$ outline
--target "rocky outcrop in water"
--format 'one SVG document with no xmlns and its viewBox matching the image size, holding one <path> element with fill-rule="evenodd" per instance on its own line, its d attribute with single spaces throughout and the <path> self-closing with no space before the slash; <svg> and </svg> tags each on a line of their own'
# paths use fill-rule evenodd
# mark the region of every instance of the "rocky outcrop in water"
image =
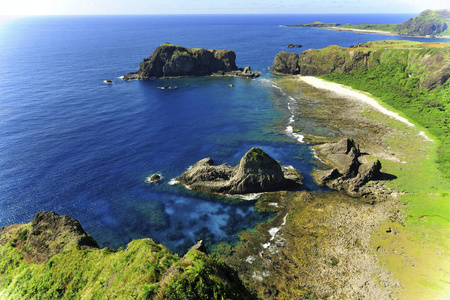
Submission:
<svg viewBox="0 0 450 300">
<path fill-rule="evenodd" d="M 334 168 L 327 170 L 316 171 L 312 174 L 315 181 L 320 185 L 325 185 L 333 189 L 342 190 L 353 196 L 361 196 L 370 192 L 362 187 L 369 181 L 378 179 L 380 177 L 381 163 L 377 160 L 361 163 L 359 159 L 362 156 L 358 145 L 351 139 L 345 138 L 336 143 L 324 144 L 316 147 L 317 154 L 326 162 Z"/>
<path fill-rule="evenodd" d="M 295 188 L 300 186 L 302 177 L 296 170 L 284 168 L 260 148 L 252 148 L 242 157 L 238 166 L 232 167 L 225 165 L 220 165 L 216 166 L 211 158 L 206 158 L 199 161 L 189 170 L 176 179 L 182 184 L 186 185 L 195 190 L 217 193 L 228 194 L 242 194 L 263 192 Z"/>
<path fill-rule="evenodd" d="M 259 74 L 240 69 L 235 64 L 236 55 L 233 51 L 227 50 L 209 50 L 201 48 L 187 48 L 166 43 L 160 46 L 151 54 L 149 58 L 144 59 L 139 65 L 139 70 L 128 74 L 123 77 L 123 80 L 143 80 L 153 78 L 164 78 L 190 76 L 223 75 L 230 75 L 256 78 Z"/>
</svg>

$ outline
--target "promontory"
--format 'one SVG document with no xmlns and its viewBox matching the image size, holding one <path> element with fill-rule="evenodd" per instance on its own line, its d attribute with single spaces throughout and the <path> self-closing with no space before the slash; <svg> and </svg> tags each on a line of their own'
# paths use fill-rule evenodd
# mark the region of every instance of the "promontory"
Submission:
<svg viewBox="0 0 450 300">
<path fill-rule="evenodd" d="M 191 76 L 223 75 L 238 76 L 248 78 L 258 77 L 260 73 L 252 72 L 249 66 L 242 69 L 238 68 L 235 63 L 236 57 L 235 51 L 227 50 L 211 50 L 200 48 L 187 48 L 180 46 L 167 43 L 157 47 L 153 53 L 149 57 L 144 59 L 139 65 L 139 71 L 129 73 L 123 77 L 123 80 L 144 80 L 154 78 L 167 78 Z"/>
</svg>

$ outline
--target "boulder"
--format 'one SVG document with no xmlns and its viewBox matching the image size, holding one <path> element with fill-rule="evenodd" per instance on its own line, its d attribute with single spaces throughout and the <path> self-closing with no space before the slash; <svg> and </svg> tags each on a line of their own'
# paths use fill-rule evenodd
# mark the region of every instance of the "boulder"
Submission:
<svg viewBox="0 0 450 300">
<path fill-rule="evenodd" d="M 317 154 L 328 164 L 334 169 L 315 171 L 312 175 L 317 184 L 321 185 L 325 185 L 333 189 L 346 191 L 349 195 L 361 196 L 363 192 L 360 188 L 371 180 L 375 180 L 380 177 L 381 164 L 379 160 L 374 160 L 364 163 L 360 162 L 361 153 L 357 144 L 351 139 L 345 138 L 336 143 L 324 144 L 316 147 Z"/>
<path fill-rule="evenodd" d="M 206 158 L 199 161 L 189 170 L 176 179 L 180 183 L 186 185 L 195 190 L 215 193 L 230 194 L 242 194 L 264 192 L 300 187 L 302 177 L 298 172 L 294 172 L 282 169 L 278 163 L 260 148 L 253 147 L 241 159 L 239 165 L 235 167 L 224 165 L 215 166 L 212 158 Z"/>
</svg>

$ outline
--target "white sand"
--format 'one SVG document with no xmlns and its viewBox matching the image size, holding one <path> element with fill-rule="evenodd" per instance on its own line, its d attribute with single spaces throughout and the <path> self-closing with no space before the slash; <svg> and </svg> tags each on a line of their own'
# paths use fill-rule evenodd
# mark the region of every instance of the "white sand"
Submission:
<svg viewBox="0 0 450 300">
<path fill-rule="evenodd" d="M 390 111 L 382 106 L 373 98 L 359 91 L 357 91 L 339 84 L 325 81 L 325 80 L 310 76 L 301 76 L 300 79 L 306 83 L 320 89 L 328 90 L 340 95 L 360 101 L 367 104 L 371 106 L 378 111 L 406 124 L 411 127 L 415 126 L 405 118 L 401 117 L 397 113 Z"/>
</svg>

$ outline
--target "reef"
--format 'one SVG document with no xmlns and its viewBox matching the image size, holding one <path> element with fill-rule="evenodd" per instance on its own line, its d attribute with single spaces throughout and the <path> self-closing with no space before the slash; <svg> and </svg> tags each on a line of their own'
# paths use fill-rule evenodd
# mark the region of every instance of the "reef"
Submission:
<svg viewBox="0 0 450 300">
<path fill-rule="evenodd" d="M 225 165 L 221 165 L 215 166 L 212 158 L 205 158 L 196 163 L 193 167 L 185 172 L 176 179 L 179 183 L 183 184 L 194 190 L 224 194 L 240 194 L 255 193 L 297 188 L 301 186 L 302 175 L 297 171 L 289 168 L 282 168 L 279 163 L 271 157 L 260 148 L 253 147 L 241 159 L 239 165 L 232 167 Z"/>
</svg>

